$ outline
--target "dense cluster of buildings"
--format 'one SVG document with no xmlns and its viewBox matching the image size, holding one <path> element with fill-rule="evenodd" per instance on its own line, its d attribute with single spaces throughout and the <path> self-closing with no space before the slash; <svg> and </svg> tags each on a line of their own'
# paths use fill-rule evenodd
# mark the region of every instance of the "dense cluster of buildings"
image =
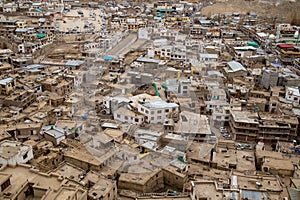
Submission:
<svg viewBox="0 0 300 200">
<path fill-rule="evenodd" d="M 90 2 L 70 0 L 56 1 L 9 1 L 1 0 L 0 9 L 0 199 L 84 200 L 145 199 L 216 200 L 300 200 L 300 76 L 300 26 L 278 22 L 274 23 L 254 12 L 223 14 L 205 16 L 201 14 L 201 8 L 214 2 L 182 1 L 157 1 L 153 2 L 127 1 L 120 2 L 114 1 Z"/>
</svg>

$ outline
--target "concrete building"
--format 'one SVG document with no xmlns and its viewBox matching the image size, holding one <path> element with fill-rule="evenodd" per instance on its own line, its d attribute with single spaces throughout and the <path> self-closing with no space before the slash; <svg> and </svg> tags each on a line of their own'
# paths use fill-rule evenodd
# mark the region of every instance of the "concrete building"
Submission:
<svg viewBox="0 0 300 200">
<path fill-rule="evenodd" d="M 264 172 L 271 173 L 275 175 L 286 176 L 293 176 L 295 169 L 292 162 L 286 157 L 283 157 L 281 153 L 279 152 L 274 152 L 268 151 L 259 150 L 255 151 L 257 167 L 260 169 Z"/>
<path fill-rule="evenodd" d="M 71 200 L 87 200 L 87 190 L 79 187 L 75 187 L 65 181 L 65 179 L 59 179 L 57 175 L 53 174 L 49 174 L 41 173 L 40 171 L 31 169 L 30 166 L 21 165 L 14 168 L 5 168 L 1 173 L 1 180 L 2 184 L 1 199 L 19 199 L 38 198 L 48 200 L 54 200 L 65 199 L 69 198 Z"/>
<path fill-rule="evenodd" d="M 15 166 L 18 164 L 26 163 L 33 158 L 33 153 L 32 146 L 23 144 L 20 142 L 4 140 L 5 141 L 0 142 L 0 151 L 2 152 L 0 158 L 0 163 L 2 168 L 8 166 L 6 165 L 14 167 Z"/>
<path fill-rule="evenodd" d="M 173 113 L 177 113 L 178 111 L 179 106 L 175 103 L 168 103 L 162 100 L 148 100 L 150 101 L 144 100 L 140 100 L 137 107 L 138 111 L 139 112 L 144 115 L 145 115 L 145 121 L 149 123 L 163 123 L 165 119 L 169 117 Z"/>
<path fill-rule="evenodd" d="M 41 134 L 46 140 L 50 141 L 55 145 L 59 145 L 61 141 L 67 138 L 74 138 L 75 136 L 75 129 L 71 129 L 65 126 L 66 127 L 62 127 L 55 125 L 48 125 L 50 126 L 46 126 L 42 127 Z"/>
<path fill-rule="evenodd" d="M 300 104 L 300 93 L 299 88 L 295 87 L 286 87 L 286 91 L 285 96 L 286 99 L 295 103 Z"/>
<path fill-rule="evenodd" d="M 8 78 L 7 78 L 0 80 L 0 94 L 4 95 L 8 95 L 9 93 L 13 91 L 14 88 L 16 83 L 14 78 L 10 78 L 12 77 Z"/>
<path fill-rule="evenodd" d="M 210 140 L 211 132 L 207 116 L 201 115 L 191 112 L 185 111 L 180 112 L 180 117 L 178 123 L 174 125 L 174 133 L 181 136 L 186 137 L 190 140 L 195 141 L 201 142 Z"/>
<path fill-rule="evenodd" d="M 238 76 L 243 77 L 247 76 L 247 72 L 248 73 L 245 67 L 240 63 L 236 61 L 231 61 L 227 63 L 227 67 L 224 68 L 224 71 L 227 77 L 230 78 L 236 77 Z"/>
<path fill-rule="evenodd" d="M 264 69 L 262 74 L 262 78 L 261 83 L 264 87 L 264 88 L 268 89 L 273 86 L 277 86 L 278 78 L 278 73 L 273 69 Z"/>
<path fill-rule="evenodd" d="M 180 96 L 189 96 L 190 92 L 191 82 L 191 80 L 187 79 L 168 79 L 167 81 L 166 79 L 167 92 L 173 93 Z M 177 76 L 181 75 L 180 74 L 180 72 L 177 72 Z"/>
<path fill-rule="evenodd" d="M 202 53 L 201 55 L 200 53 L 200 59 L 199 59 L 200 61 L 205 63 L 216 62 L 218 58 L 218 55 L 216 54 L 206 54 Z"/>
<path fill-rule="evenodd" d="M 136 124 L 138 125 L 143 123 L 144 121 L 144 115 L 139 114 L 124 107 L 121 107 L 115 111 L 113 115 L 114 115 L 114 119 L 122 122 L 132 124 Z"/>
<path fill-rule="evenodd" d="M 164 184 L 172 188 L 177 191 L 182 191 L 187 180 L 187 174 L 188 168 L 185 164 L 181 163 L 179 162 L 181 161 L 174 160 L 167 166 L 163 168 Z"/>
<path fill-rule="evenodd" d="M 141 193 L 146 193 L 158 191 L 164 187 L 164 180 L 163 171 L 161 170 L 157 169 L 153 171 L 148 173 L 141 173 L 143 174 L 138 173 L 132 174 L 134 173 L 121 173 L 118 184 L 118 188 L 122 189 L 126 189 L 134 191 Z"/>
<path fill-rule="evenodd" d="M 247 111 L 237 111 L 231 110 L 230 113 L 230 119 L 229 123 L 230 127 L 230 132 L 232 133 L 233 139 L 237 140 L 254 141 L 255 141 L 259 130 L 258 114 L 253 112 L 254 113 Z"/>
</svg>

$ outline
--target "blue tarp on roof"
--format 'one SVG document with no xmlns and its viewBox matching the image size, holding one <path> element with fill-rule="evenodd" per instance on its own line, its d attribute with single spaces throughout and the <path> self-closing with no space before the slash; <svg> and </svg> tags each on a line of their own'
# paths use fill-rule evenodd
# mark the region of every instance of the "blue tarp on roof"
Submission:
<svg viewBox="0 0 300 200">
<path fill-rule="evenodd" d="M 88 118 L 89 114 L 86 114 L 82 116 L 82 119 L 85 120 Z"/>
<path fill-rule="evenodd" d="M 114 58 L 114 56 L 108 55 L 106 56 L 104 56 L 103 59 L 107 61 L 113 60 Z"/>
<path fill-rule="evenodd" d="M 44 11 L 38 8 L 34 9 L 38 12 L 42 13 Z"/>
<path fill-rule="evenodd" d="M 283 66 L 279 63 L 271 63 L 272 66 L 279 68 L 281 68 Z"/>
<path fill-rule="evenodd" d="M 177 10 L 173 9 L 167 9 L 163 8 L 159 8 L 155 10 L 158 12 L 164 12 L 162 13 L 169 12 L 174 12 Z"/>
<path fill-rule="evenodd" d="M 40 39 L 46 37 L 46 34 L 42 33 L 38 34 L 37 33 L 37 38 Z"/>
</svg>

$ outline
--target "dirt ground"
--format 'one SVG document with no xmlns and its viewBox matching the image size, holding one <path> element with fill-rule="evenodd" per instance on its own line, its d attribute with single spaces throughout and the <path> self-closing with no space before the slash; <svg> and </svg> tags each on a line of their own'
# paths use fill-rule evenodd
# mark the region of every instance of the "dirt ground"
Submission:
<svg viewBox="0 0 300 200">
<path fill-rule="evenodd" d="M 266 1 L 260 0 L 249 1 L 243 0 L 226 0 L 223 2 L 218 2 L 212 5 L 205 7 L 203 7 L 201 11 L 203 15 L 210 16 L 216 14 L 227 14 L 235 12 L 242 14 L 249 12 L 255 12 L 260 15 L 264 17 L 268 17 L 272 18 L 277 15 L 277 22 L 286 22 L 290 23 L 294 17 L 299 24 L 300 22 L 300 2 L 297 0 L 295 2 L 291 2 L 287 0 L 270 0 Z"/>
</svg>

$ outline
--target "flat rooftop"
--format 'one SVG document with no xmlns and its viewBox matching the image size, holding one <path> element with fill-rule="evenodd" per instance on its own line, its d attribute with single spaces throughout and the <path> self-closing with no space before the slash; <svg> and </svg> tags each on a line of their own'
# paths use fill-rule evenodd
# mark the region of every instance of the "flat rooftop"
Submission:
<svg viewBox="0 0 300 200">
<path fill-rule="evenodd" d="M 239 188 L 240 189 L 256 191 L 258 190 L 256 182 L 257 182 L 261 183 L 262 187 L 260 187 L 259 191 L 271 191 L 278 192 L 282 191 L 282 187 L 279 181 L 276 177 L 270 176 L 266 176 L 260 177 L 262 176 L 257 176 L 245 175 L 241 173 L 235 173 L 233 174 L 237 176 L 237 181 Z"/>
<path fill-rule="evenodd" d="M 18 193 L 22 186 L 27 183 L 34 183 L 34 186 L 37 186 L 41 188 L 48 189 L 58 190 L 62 182 L 62 181 L 58 179 L 58 177 L 47 174 L 39 173 L 29 168 L 29 167 L 18 166 L 13 168 L 8 167 L 2 170 L 1 173 L 11 175 L 11 186 L 6 189 L 4 193 L 11 193 L 11 197 L 12 197 L 17 193 Z"/>
<path fill-rule="evenodd" d="M 219 148 L 218 147 L 219 151 L 218 153 L 214 153 L 213 162 L 215 162 L 220 166 L 227 168 L 230 168 L 230 165 L 234 165 L 236 166 L 236 170 L 241 172 L 248 171 L 255 171 L 256 169 L 255 164 L 255 160 L 254 153 L 251 151 L 247 151 L 228 149 Z"/>
<path fill-rule="evenodd" d="M 216 188 L 215 183 L 212 181 L 204 181 L 202 182 L 197 182 L 195 183 L 195 187 L 194 189 L 197 197 L 201 199 L 202 198 L 204 198 L 216 200 L 222 200 L 224 199 L 223 196 L 224 195 L 222 191 L 217 191 Z M 229 196 L 229 191 L 228 194 Z"/>
<path fill-rule="evenodd" d="M 11 141 L 5 140 L 0 143 L 0 157 L 8 160 L 9 159 L 10 159 L 20 152 L 28 152 L 31 148 L 31 146 L 23 144 L 20 142 Z"/>
<path fill-rule="evenodd" d="M 175 123 L 174 131 L 175 133 L 192 134 L 202 134 L 209 135 L 212 133 L 211 132 L 207 116 L 203 115 L 200 115 L 196 113 L 186 111 L 182 111 L 180 114 L 180 118 L 178 123 L 176 125 Z"/>
<path fill-rule="evenodd" d="M 245 111 L 241 111 L 231 110 L 231 114 L 235 122 L 247 123 L 258 124 L 259 124 L 258 119 L 258 114 L 254 112 Z"/>
<path fill-rule="evenodd" d="M 132 184 L 144 185 L 148 181 L 160 171 L 159 169 L 155 169 L 155 170 L 149 173 L 121 173 L 119 180 L 121 182 L 127 182 L 128 184 Z"/>
<path fill-rule="evenodd" d="M 292 162 L 290 161 L 292 160 L 286 159 L 269 158 L 266 158 L 264 163 L 263 164 L 263 168 L 265 167 L 269 167 L 270 169 L 281 170 L 285 170 L 294 171 L 294 166 Z"/>
<path fill-rule="evenodd" d="M 63 164 L 59 166 L 55 169 L 56 170 L 51 171 L 62 176 L 78 182 L 80 181 L 80 176 L 85 172 L 84 170 L 73 165 L 69 163 L 65 162 Z"/>
<path fill-rule="evenodd" d="M 208 163 L 210 159 L 210 153 L 214 146 L 213 144 L 205 143 L 200 143 L 192 142 L 187 151 L 187 155 L 186 155 L 188 160 L 192 160 L 203 161 Z"/>
</svg>

